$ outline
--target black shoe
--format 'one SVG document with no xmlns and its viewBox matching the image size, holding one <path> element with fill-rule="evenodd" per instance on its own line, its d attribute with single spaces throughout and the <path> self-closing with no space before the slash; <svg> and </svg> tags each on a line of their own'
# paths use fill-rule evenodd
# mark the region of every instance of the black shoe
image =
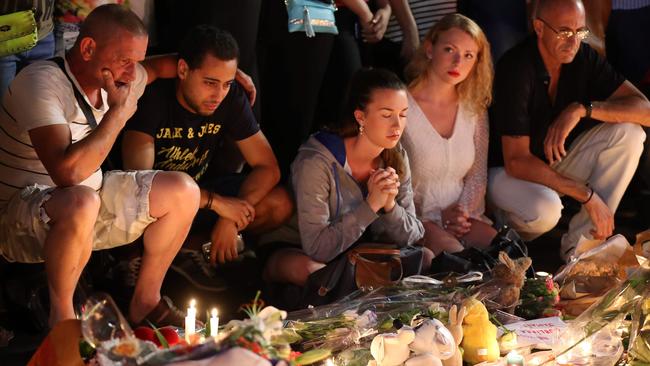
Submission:
<svg viewBox="0 0 650 366">
<path fill-rule="evenodd" d="M 197 250 L 185 249 L 181 249 L 175 258 L 170 268 L 172 270 L 180 275 L 197 288 L 205 291 L 216 292 L 221 292 L 226 290 L 227 286 L 223 278 L 218 277 L 216 273 L 215 268 L 208 263 L 201 252 Z"/>
</svg>

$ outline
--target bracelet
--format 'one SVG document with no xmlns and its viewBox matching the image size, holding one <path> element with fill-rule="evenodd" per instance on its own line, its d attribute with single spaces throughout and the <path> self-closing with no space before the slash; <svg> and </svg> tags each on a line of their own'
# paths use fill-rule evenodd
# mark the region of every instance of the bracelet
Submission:
<svg viewBox="0 0 650 366">
<path fill-rule="evenodd" d="M 586 186 L 590 189 L 590 193 L 587 199 L 583 202 L 581 202 L 582 205 L 586 204 L 590 201 L 594 194 L 594 189 L 590 187 L 588 185 Z"/>
<path fill-rule="evenodd" d="M 214 193 L 210 192 L 208 194 L 208 199 L 205 206 L 204 205 L 204 209 L 211 209 L 211 207 L 213 200 L 213 194 Z"/>
</svg>

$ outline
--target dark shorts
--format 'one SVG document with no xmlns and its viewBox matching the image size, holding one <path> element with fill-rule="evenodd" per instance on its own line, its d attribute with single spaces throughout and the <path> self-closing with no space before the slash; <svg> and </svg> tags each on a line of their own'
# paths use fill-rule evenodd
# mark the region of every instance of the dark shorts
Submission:
<svg viewBox="0 0 650 366">
<path fill-rule="evenodd" d="M 235 174 L 230 174 L 210 179 L 203 180 L 198 183 L 201 188 L 209 190 L 223 196 L 234 197 L 238 196 L 242 184 L 246 177 L 246 174 L 237 173 Z M 209 232 L 215 224 L 218 218 L 218 214 L 211 210 L 200 208 L 193 221 L 190 233 Z"/>
</svg>

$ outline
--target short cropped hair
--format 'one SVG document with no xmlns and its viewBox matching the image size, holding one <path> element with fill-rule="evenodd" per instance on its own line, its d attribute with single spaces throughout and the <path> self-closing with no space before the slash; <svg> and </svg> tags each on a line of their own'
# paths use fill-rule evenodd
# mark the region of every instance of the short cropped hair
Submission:
<svg viewBox="0 0 650 366">
<path fill-rule="evenodd" d="M 98 7 L 91 11 L 82 24 L 80 30 L 78 39 L 82 39 L 85 37 L 90 37 L 95 39 L 107 37 L 114 33 L 115 28 L 122 29 L 136 36 L 147 36 L 147 30 L 141 19 L 134 13 L 125 6 L 116 4 L 105 4 Z"/>
<path fill-rule="evenodd" d="M 223 61 L 228 61 L 239 58 L 239 48 L 237 42 L 229 32 L 207 25 L 198 25 L 190 30 L 179 47 L 179 58 L 183 59 L 188 65 L 190 69 L 195 69 L 200 67 L 206 55 L 209 54 Z"/>
</svg>

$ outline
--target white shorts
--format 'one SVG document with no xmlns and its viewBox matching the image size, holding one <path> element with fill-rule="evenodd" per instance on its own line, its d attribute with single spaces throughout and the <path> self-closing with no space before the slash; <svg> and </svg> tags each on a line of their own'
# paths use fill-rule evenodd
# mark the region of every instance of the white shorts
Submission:
<svg viewBox="0 0 650 366">
<path fill-rule="evenodd" d="M 141 236 L 147 226 L 157 220 L 149 214 L 149 195 L 153 179 L 158 171 L 152 170 L 143 171 L 110 171 L 104 174 L 102 189 L 98 192 L 102 201 L 94 230 L 93 250 L 112 248 L 130 243 Z M 14 194 L 0 214 L 0 252 L 8 261 L 30 263 L 43 262 L 43 246 L 49 230 L 49 218 L 42 206 L 51 196 L 56 187 L 35 184 L 26 187 Z"/>
</svg>

